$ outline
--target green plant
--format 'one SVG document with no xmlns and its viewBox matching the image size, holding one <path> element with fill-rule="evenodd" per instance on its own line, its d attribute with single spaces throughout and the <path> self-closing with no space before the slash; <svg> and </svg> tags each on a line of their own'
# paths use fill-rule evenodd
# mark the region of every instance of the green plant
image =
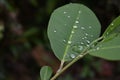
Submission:
<svg viewBox="0 0 120 80">
<path fill-rule="evenodd" d="M 119 55 L 120 47 L 120 16 L 115 19 L 108 27 L 101 37 L 98 36 L 100 36 L 101 28 L 99 21 L 95 15 L 90 9 L 85 6 L 81 4 L 71 3 L 57 9 L 53 12 L 49 22 L 48 29 L 48 35 L 51 45 L 56 57 L 61 61 L 61 63 L 60 67 L 56 73 L 50 80 L 55 80 L 58 76 L 74 63 L 85 56 L 86 55 L 90 55 L 102 58 L 109 60 L 120 60 L 120 53 Z M 45 72 L 47 71 L 41 71 L 41 75 L 42 74 L 49 74 L 50 76 L 52 73 L 50 69 L 48 72 L 48 73 Z M 64 66 L 65 61 L 66 62 L 70 62 L 68 64 Z M 44 80 L 48 80 L 50 79 L 45 78 L 47 79 L 41 79 Z M 44 66 L 41 70 L 45 69 Z"/>
</svg>

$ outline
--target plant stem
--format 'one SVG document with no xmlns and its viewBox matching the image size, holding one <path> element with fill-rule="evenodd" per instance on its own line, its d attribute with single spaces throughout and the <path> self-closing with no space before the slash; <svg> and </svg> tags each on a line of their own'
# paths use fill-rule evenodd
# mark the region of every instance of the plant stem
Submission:
<svg viewBox="0 0 120 80">
<path fill-rule="evenodd" d="M 103 37 L 100 37 L 92 42 L 89 47 L 87 47 L 83 50 L 84 51 L 64 67 L 63 67 L 63 64 L 62 65 L 61 64 L 59 69 L 56 74 L 50 80 L 55 80 L 60 74 L 63 73 L 66 69 L 68 69 L 71 65 L 74 64 L 76 61 L 78 61 L 79 59 L 83 58 L 86 54 L 88 54 L 88 53 L 87 51 L 90 47 L 92 45 L 100 40 L 103 39 Z M 64 62 L 63 62 L 64 63 Z M 63 67 L 63 68 L 62 67 Z"/>
<path fill-rule="evenodd" d="M 60 69 L 62 70 L 58 72 L 49 80 L 54 80 L 62 73 L 74 63 L 84 56 L 86 53 L 83 55 L 81 55 L 81 54 L 74 59 L 62 69 Z"/>
<path fill-rule="evenodd" d="M 62 59 L 59 69 L 58 68 L 57 73 L 59 73 L 60 70 L 61 72 L 62 67 L 63 69 L 64 61 Z"/>
</svg>

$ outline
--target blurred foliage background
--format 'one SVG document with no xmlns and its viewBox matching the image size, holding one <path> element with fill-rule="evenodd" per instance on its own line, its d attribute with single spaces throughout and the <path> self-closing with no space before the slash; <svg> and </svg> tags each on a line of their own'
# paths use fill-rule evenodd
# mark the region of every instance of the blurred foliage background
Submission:
<svg viewBox="0 0 120 80">
<path fill-rule="evenodd" d="M 0 80 L 40 80 L 39 77 L 39 71 L 42 66 L 47 65 L 51 66 L 55 73 L 58 68 L 60 62 L 54 55 L 50 47 L 49 41 L 47 35 L 47 27 L 50 16 L 54 9 L 55 9 L 61 6 L 72 2 L 75 3 L 81 3 L 87 6 L 92 9 L 99 19 L 102 25 L 102 30 L 101 35 L 103 32 L 113 19 L 119 15 L 120 13 L 120 0 L 0 0 Z M 78 61 L 71 67 L 58 78 L 58 80 L 120 80 L 120 62 L 118 61 L 107 61 L 102 59 L 96 58 L 94 58 L 90 56 L 86 56 L 85 58 L 79 61 Z"/>
</svg>

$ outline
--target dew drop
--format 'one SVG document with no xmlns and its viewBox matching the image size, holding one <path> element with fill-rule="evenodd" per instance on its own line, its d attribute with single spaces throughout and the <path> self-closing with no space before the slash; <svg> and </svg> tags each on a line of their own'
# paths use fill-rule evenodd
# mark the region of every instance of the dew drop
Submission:
<svg viewBox="0 0 120 80">
<path fill-rule="evenodd" d="M 113 26 L 115 24 L 112 23 L 111 25 Z"/>
<path fill-rule="evenodd" d="M 65 14 L 68 13 L 64 11 L 63 13 Z"/>
<path fill-rule="evenodd" d="M 91 41 L 87 40 L 86 39 L 87 43 L 91 43 L 89 42 Z"/>
<path fill-rule="evenodd" d="M 82 41 L 81 44 L 84 44 Z"/>
<path fill-rule="evenodd" d="M 79 50 L 83 50 L 83 46 L 79 46 Z"/>
<path fill-rule="evenodd" d="M 71 44 L 73 42 L 69 41 L 68 40 L 68 44 Z"/>
<path fill-rule="evenodd" d="M 89 45 L 85 45 L 88 47 L 89 47 Z"/>
<path fill-rule="evenodd" d="M 56 30 L 53 31 L 56 32 Z"/>
<path fill-rule="evenodd" d="M 69 18 L 70 18 L 70 16 L 66 16 Z"/>
<path fill-rule="evenodd" d="M 96 50 L 99 50 L 99 47 L 97 47 Z"/>
<path fill-rule="evenodd" d="M 89 34 L 85 33 L 86 36 Z"/>
<path fill-rule="evenodd" d="M 74 31 L 70 32 L 73 33 L 74 33 Z"/>
<path fill-rule="evenodd" d="M 63 40 L 63 42 L 66 42 L 66 40 Z"/>
<path fill-rule="evenodd" d="M 83 37 L 82 39 L 84 39 Z"/>
<path fill-rule="evenodd" d="M 71 58 L 75 58 L 75 55 L 74 54 L 70 54 Z"/>
<path fill-rule="evenodd" d="M 75 23 L 79 23 L 79 21 L 75 21 Z"/>
<path fill-rule="evenodd" d="M 83 27 L 81 27 L 81 29 L 86 29 Z"/>
<path fill-rule="evenodd" d="M 90 25 L 89 28 L 92 28 Z"/>
<path fill-rule="evenodd" d="M 77 12 L 80 13 L 81 13 L 81 11 Z"/>
<path fill-rule="evenodd" d="M 77 26 L 73 26 L 73 28 L 79 28 Z"/>
</svg>

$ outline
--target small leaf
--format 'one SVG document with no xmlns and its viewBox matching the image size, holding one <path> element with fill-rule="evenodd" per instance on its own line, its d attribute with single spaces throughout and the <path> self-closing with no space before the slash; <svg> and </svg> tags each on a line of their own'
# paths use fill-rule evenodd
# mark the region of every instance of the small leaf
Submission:
<svg viewBox="0 0 120 80">
<path fill-rule="evenodd" d="M 101 26 L 98 20 L 95 15 L 90 9 L 85 6 L 81 4 L 71 3 L 72 4 L 68 4 L 57 9 L 52 13 L 49 23 L 48 28 L 48 36 L 50 40 L 51 46 L 57 58 L 62 61 L 69 61 L 76 57 L 80 53 L 84 50 L 84 48 L 89 46 L 90 43 L 94 40 L 99 37 Z"/>
<path fill-rule="evenodd" d="M 52 74 L 52 70 L 51 67 L 47 66 L 43 66 L 40 71 L 40 74 L 41 80 L 49 80 Z"/>
<path fill-rule="evenodd" d="M 110 40 L 103 42 L 98 43 L 95 49 L 90 50 L 89 53 L 90 55 L 102 58 L 109 60 L 120 60 L 120 33 L 119 35 L 115 37 Z"/>
<path fill-rule="evenodd" d="M 108 27 L 104 33 L 103 36 L 106 37 L 112 34 L 119 34 L 120 32 L 120 16 L 117 17 L 117 18 L 113 20 L 113 21 Z"/>
</svg>

